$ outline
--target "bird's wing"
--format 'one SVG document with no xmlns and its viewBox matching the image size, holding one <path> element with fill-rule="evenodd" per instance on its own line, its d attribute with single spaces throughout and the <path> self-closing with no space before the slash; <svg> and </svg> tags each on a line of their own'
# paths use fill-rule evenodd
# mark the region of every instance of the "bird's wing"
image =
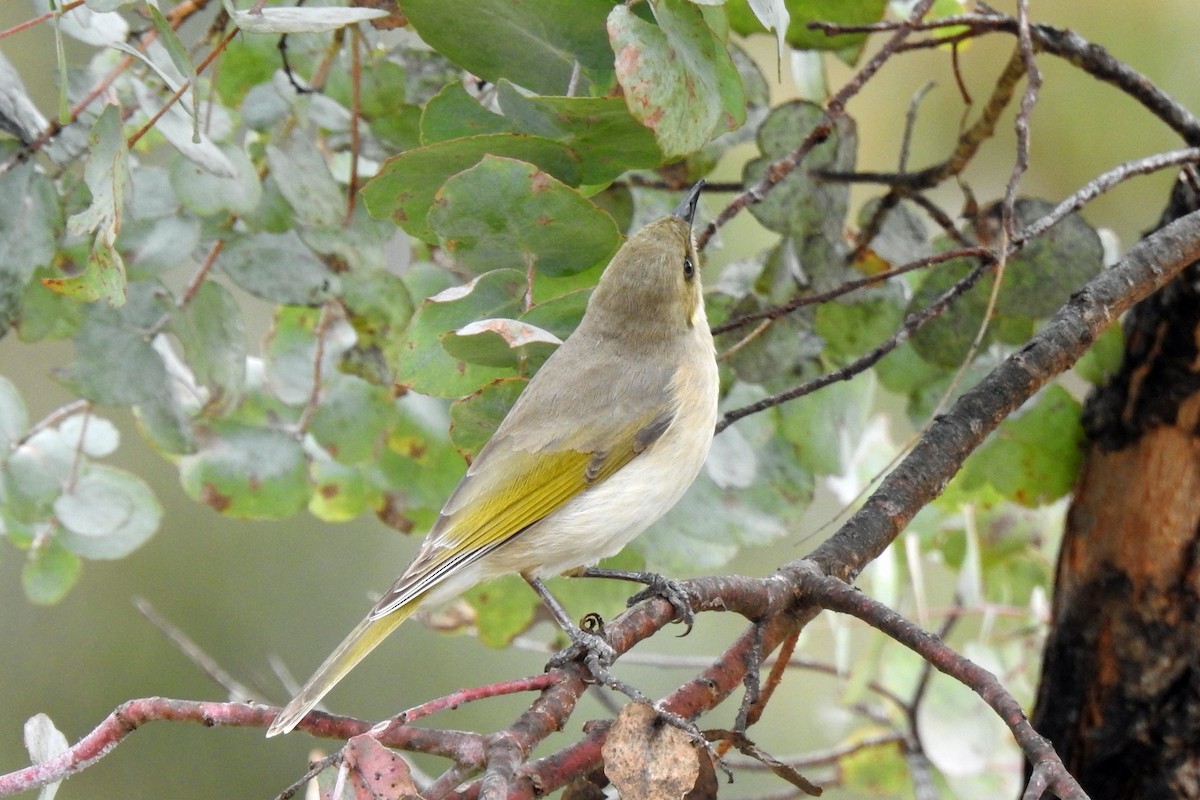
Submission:
<svg viewBox="0 0 1200 800">
<path fill-rule="evenodd" d="M 675 414 L 667 380 L 647 381 L 648 386 L 609 385 L 601 393 L 612 397 L 545 397 L 536 380 L 531 383 L 493 437 L 482 450 L 451 495 L 415 560 L 378 603 L 370 617 L 377 619 L 412 601 L 464 566 L 475 561 L 567 503 L 579 493 L 606 480 L 666 432 Z M 553 420 L 571 419 L 570 427 L 556 433 L 540 420 L 541 409 L 553 409 Z M 542 386 L 559 386 L 559 382 L 543 381 Z"/>
</svg>

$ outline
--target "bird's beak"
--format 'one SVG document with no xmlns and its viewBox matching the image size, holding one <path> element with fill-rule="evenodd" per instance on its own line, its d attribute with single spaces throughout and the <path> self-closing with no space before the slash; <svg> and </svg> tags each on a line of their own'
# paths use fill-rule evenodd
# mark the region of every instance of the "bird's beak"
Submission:
<svg viewBox="0 0 1200 800">
<path fill-rule="evenodd" d="M 701 179 L 695 184 L 691 188 L 684 199 L 672 213 L 675 216 L 687 221 L 691 227 L 693 220 L 698 203 L 700 193 L 707 181 Z"/>
</svg>

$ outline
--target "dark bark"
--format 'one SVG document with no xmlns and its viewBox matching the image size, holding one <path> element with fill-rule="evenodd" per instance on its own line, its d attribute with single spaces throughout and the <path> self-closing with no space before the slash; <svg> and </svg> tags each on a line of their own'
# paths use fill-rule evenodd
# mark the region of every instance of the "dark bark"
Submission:
<svg viewBox="0 0 1200 800">
<path fill-rule="evenodd" d="M 1033 725 L 1051 740 L 1065 763 L 1092 798 L 1200 798 L 1200 265 L 1186 268 L 1173 282 L 1135 307 L 1126 322 L 1125 356 L 1119 373 L 1089 398 L 1084 414 L 1089 446 L 1069 514 L 1057 572 L 1053 617 Z M 1167 222 L 1200 207 L 1200 195 L 1180 181 L 1162 222 Z"/>
</svg>

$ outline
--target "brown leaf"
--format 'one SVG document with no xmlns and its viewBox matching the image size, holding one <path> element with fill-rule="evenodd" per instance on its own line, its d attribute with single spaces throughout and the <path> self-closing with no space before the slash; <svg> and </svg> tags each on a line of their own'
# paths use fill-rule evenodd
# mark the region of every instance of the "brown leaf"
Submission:
<svg viewBox="0 0 1200 800">
<path fill-rule="evenodd" d="M 383 746 L 367 733 L 351 738 L 344 750 L 344 763 L 347 770 L 346 788 L 350 789 L 348 796 L 358 800 L 418 800 L 418 791 L 412 780 L 408 764 L 403 758 Z"/>
<path fill-rule="evenodd" d="M 696 750 L 686 733 L 662 720 L 652 706 L 642 703 L 632 703 L 624 707 L 609 731 L 602 750 L 606 775 L 625 800 L 681 800 L 695 785 L 700 768 Z"/>
</svg>

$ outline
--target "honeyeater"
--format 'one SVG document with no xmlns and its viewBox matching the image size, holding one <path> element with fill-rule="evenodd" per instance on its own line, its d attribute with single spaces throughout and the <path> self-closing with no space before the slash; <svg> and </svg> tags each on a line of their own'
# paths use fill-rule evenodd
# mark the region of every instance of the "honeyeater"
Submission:
<svg viewBox="0 0 1200 800">
<path fill-rule="evenodd" d="M 359 625 L 340 644 L 268 728 L 268 737 L 291 731 L 336 683 L 422 604 L 445 602 L 483 581 L 515 572 L 533 582 L 611 557 L 679 501 L 702 467 L 713 437 L 718 403 L 718 371 L 702 293 L 699 260 L 691 228 L 702 183 L 695 185 L 674 213 L 647 224 L 624 243 L 603 272 L 576 330 L 537 371 L 487 444 L 481 449 L 446 502 L 415 558 Z"/>
</svg>

